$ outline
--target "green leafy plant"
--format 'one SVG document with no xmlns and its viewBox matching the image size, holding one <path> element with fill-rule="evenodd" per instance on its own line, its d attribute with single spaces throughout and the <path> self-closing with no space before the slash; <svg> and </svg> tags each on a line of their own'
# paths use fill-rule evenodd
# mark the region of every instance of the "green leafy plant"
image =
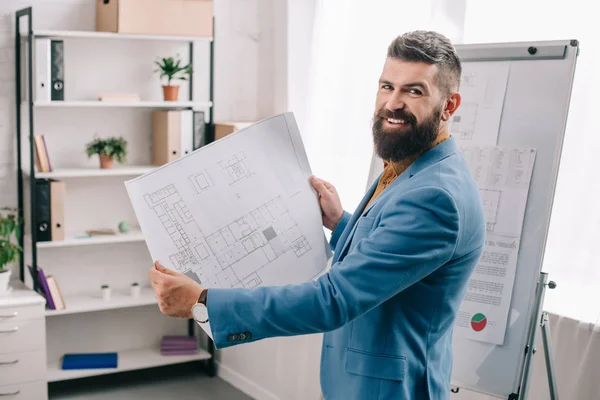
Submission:
<svg viewBox="0 0 600 400">
<path fill-rule="evenodd" d="M 103 139 L 97 137 L 91 142 L 86 145 L 86 149 L 88 157 L 95 155 L 93 154 L 103 155 L 114 158 L 121 163 L 125 161 L 127 154 L 127 143 L 125 139 L 121 137 L 111 137 Z"/>
<path fill-rule="evenodd" d="M 155 72 L 160 72 L 160 78 L 167 77 L 167 85 L 171 86 L 171 80 L 187 80 L 186 75 L 190 75 L 193 71 L 191 64 L 183 65 L 181 60 L 179 58 L 167 57 L 155 62 L 158 68 Z"/>
<path fill-rule="evenodd" d="M 8 208 L 0 208 L 0 273 L 7 271 L 7 265 L 18 260 L 23 249 L 15 242 L 18 237 L 20 237 L 20 225 L 16 214 L 17 210 L 12 208 Z"/>
</svg>

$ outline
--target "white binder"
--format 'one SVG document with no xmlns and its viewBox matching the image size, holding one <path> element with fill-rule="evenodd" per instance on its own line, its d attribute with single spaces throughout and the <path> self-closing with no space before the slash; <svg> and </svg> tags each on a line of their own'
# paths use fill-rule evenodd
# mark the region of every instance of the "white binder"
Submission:
<svg viewBox="0 0 600 400">
<path fill-rule="evenodd" d="M 34 76 L 34 86 L 33 91 L 34 101 L 51 101 L 51 50 L 50 48 L 51 40 L 46 38 L 34 39 L 34 61 L 32 64 L 34 68 L 33 74 Z"/>
</svg>

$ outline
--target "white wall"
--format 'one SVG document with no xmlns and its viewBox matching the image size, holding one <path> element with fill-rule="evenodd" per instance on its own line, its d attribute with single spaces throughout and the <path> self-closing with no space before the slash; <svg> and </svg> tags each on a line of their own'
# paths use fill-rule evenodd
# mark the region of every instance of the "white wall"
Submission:
<svg viewBox="0 0 600 400">
<path fill-rule="evenodd" d="M 269 400 L 281 399 L 292 400 L 307 400 L 320 398 L 319 369 L 322 334 L 285 338 L 274 338 L 222 350 L 220 354 L 220 375 L 255 398 Z M 274 106 L 273 113 L 293 111 L 301 132 L 305 126 L 312 46 L 313 16 L 316 0 L 279 0 L 274 2 L 271 12 L 273 35 L 273 92 Z"/>
</svg>

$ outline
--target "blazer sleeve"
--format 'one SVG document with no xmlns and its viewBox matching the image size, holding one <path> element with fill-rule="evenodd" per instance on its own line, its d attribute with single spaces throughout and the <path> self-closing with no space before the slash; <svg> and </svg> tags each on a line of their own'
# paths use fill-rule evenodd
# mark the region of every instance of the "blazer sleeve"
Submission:
<svg viewBox="0 0 600 400">
<path fill-rule="evenodd" d="M 207 306 L 215 345 L 221 348 L 271 337 L 298 335 L 331 331 L 339 328 L 427 276 L 451 259 L 455 250 L 459 228 L 458 210 L 455 201 L 447 191 L 438 187 L 423 187 L 406 192 L 385 207 L 379 224 L 367 237 L 359 241 L 353 250 L 340 262 L 335 263 L 328 272 L 316 280 L 294 285 L 270 287 L 222 289 L 214 288 L 208 289 Z"/>
<path fill-rule="evenodd" d="M 349 212 L 344 211 L 343 215 L 341 219 L 332 234 L 330 240 L 330 244 L 331 250 L 335 250 L 338 242 L 341 236 L 352 216 Z"/>
</svg>

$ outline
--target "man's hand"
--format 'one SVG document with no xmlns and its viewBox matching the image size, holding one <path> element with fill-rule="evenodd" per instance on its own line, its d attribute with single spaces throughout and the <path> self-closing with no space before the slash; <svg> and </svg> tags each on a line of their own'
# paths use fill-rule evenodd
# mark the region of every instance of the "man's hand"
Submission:
<svg viewBox="0 0 600 400">
<path fill-rule="evenodd" d="M 312 185 L 319 194 L 319 201 L 323 218 L 323 225 L 332 231 L 334 231 L 343 215 L 343 210 L 339 196 L 334 186 L 323 180 L 313 176 L 309 179 Z"/>
<path fill-rule="evenodd" d="M 163 266 L 156 260 L 153 266 L 148 273 L 152 286 L 157 298 L 160 311 L 165 315 L 182 318 L 192 318 L 191 309 L 196 304 L 203 289 L 201 285 L 183 274 L 168 269 Z"/>
</svg>

